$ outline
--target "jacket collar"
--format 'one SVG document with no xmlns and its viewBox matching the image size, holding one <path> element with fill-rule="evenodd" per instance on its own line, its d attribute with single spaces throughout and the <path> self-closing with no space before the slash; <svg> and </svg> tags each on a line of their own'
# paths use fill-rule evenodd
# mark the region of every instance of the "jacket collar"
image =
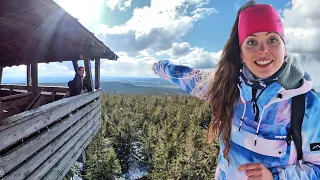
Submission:
<svg viewBox="0 0 320 180">
<path fill-rule="evenodd" d="M 257 103 L 265 106 L 269 106 L 273 103 L 289 99 L 293 97 L 307 92 L 312 89 L 312 83 L 311 79 L 309 75 L 303 71 L 297 59 L 292 55 L 288 55 L 285 60 L 287 63 L 283 71 L 280 75 L 279 80 L 273 83 L 266 87 L 266 88 L 259 98 Z M 242 101 L 249 102 L 252 98 L 252 88 L 241 81 L 239 88 L 240 88 L 240 94 Z"/>
</svg>

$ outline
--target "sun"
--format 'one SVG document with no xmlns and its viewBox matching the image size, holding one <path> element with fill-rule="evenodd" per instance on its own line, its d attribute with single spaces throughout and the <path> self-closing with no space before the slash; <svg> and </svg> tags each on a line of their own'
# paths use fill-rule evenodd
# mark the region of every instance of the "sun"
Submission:
<svg viewBox="0 0 320 180">
<path fill-rule="evenodd" d="M 74 17 L 78 19 L 81 23 L 86 24 L 91 24 L 96 22 L 100 20 L 102 12 L 103 9 L 106 5 L 104 0 L 56 0 L 54 1 L 58 4 L 70 14 Z"/>
</svg>

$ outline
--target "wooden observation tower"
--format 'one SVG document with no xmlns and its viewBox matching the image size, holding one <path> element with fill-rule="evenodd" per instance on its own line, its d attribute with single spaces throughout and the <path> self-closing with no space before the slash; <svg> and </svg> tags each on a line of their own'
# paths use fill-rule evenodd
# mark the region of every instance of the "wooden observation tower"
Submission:
<svg viewBox="0 0 320 180">
<path fill-rule="evenodd" d="M 0 0 L 0 179 L 31 179 L 62 179 L 84 150 L 100 127 L 101 114 L 100 95 L 100 59 L 117 60 L 118 56 L 113 52 L 69 14 L 54 2 L 50 0 Z M 74 97 L 66 97 L 68 87 L 38 86 L 38 63 L 43 63 L 69 61 L 73 63 L 76 72 L 78 65 L 78 60 L 84 60 L 86 75 L 85 79 L 88 83 L 88 92 Z M 3 68 L 21 65 L 26 65 L 26 85 L 1 84 Z M 93 80 L 91 69 L 91 61 L 95 62 L 95 79 Z"/>
</svg>

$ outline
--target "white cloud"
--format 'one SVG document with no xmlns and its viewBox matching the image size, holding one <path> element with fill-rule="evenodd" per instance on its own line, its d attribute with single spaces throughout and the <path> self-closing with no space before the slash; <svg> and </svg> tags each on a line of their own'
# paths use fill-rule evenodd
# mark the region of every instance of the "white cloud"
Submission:
<svg viewBox="0 0 320 180">
<path fill-rule="evenodd" d="M 141 51 L 150 49 L 156 52 L 168 50 L 172 45 L 173 42 L 184 36 L 192 29 L 194 24 L 201 19 L 213 13 L 218 13 L 214 8 L 207 8 L 203 7 L 208 3 L 208 0 L 163 0 L 151 0 L 151 4 L 150 7 L 137 8 L 134 10 L 133 15 L 126 23 L 120 26 L 110 27 L 103 25 L 96 25 L 94 29 L 95 34 L 103 34 L 103 41 L 107 42 L 114 51 L 119 52 L 125 52 L 132 56 L 136 56 Z"/>
<path fill-rule="evenodd" d="M 46 63 L 39 63 L 38 66 L 38 76 L 41 77 L 52 77 L 57 75 L 58 72 L 59 76 L 73 76 L 75 72 L 74 71 L 73 69 L 70 69 L 66 66 L 61 63 L 55 62 L 51 62 L 53 63 L 44 64 Z M 72 64 L 71 62 L 70 64 Z"/>
<path fill-rule="evenodd" d="M 17 66 L 9 67 L 4 68 L 3 73 L 3 79 L 10 78 L 22 77 L 26 77 L 26 66 L 22 65 L 21 66 Z"/>
<path fill-rule="evenodd" d="M 66 62 L 63 63 L 54 62 L 47 64 L 43 63 L 39 63 L 38 66 L 38 76 L 40 77 L 44 77 L 67 76 L 73 76 L 74 74 L 74 70 L 67 67 Z M 3 77 L 4 79 L 13 78 L 21 78 L 25 77 L 26 79 L 26 67 L 25 65 L 22 65 L 18 66 L 8 67 L 4 68 Z M 70 65 L 72 66 L 72 64 L 70 61 Z"/>
<path fill-rule="evenodd" d="M 167 55 L 165 56 L 170 56 L 170 60 L 176 64 L 181 64 L 193 67 L 193 68 L 210 69 L 215 68 L 217 63 L 220 59 L 222 51 L 216 52 L 209 52 L 204 50 L 204 48 L 196 47 L 191 47 L 191 46 L 188 42 L 184 42 L 180 43 L 174 42 L 169 50 L 162 51 L 158 53 L 157 54 L 157 55 L 162 56 Z"/>
<path fill-rule="evenodd" d="M 304 69 L 311 77 L 314 85 L 318 85 L 318 86 L 320 85 L 319 70 L 319 61 L 310 59 L 304 57 L 298 56 L 301 64 Z M 319 88 L 318 92 L 320 90 Z"/>
<path fill-rule="evenodd" d="M 110 9 L 114 10 L 117 5 L 118 5 L 119 1 L 120 0 L 107 0 L 106 5 L 107 3 L 107 5 Z"/>
<path fill-rule="evenodd" d="M 78 19 L 82 24 L 86 25 L 98 22 L 101 17 L 102 12 L 106 5 L 104 0 L 53 0 L 74 17 Z"/>
<path fill-rule="evenodd" d="M 319 20 L 320 14 L 319 8 L 320 6 L 320 1 L 316 0 L 292 0 L 292 6 L 290 9 L 286 9 L 283 11 L 283 15 L 285 19 L 285 26 L 288 27 L 301 27 L 305 28 L 310 27 L 319 27 L 320 25 L 320 18 Z"/>
<path fill-rule="evenodd" d="M 190 51 L 190 47 L 191 48 L 189 43 L 188 42 L 184 42 L 180 44 L 178 43 L 173 43 L 172 46 L 172 56 L 174 57 L 178 57 L 184 55 L 185 55 Z"/>
<path fill-rule="evenodd" d="M 316 60 L 320 61 L 320 42 L 317 40 L 320 39 L 320 13 L 319 9 L 320 5 L 320 0 L 292 0 L 291 4 L 292 6 L 283 10 L 283 14 L 285 29 L 285 36 L 287 44 L 288 51 L 301 54 L 306 56 L 307 58 Z"/>
<path fill-rule="evenodd" d="M 157 61 L 155 58 L 151 57 L 147 57 L 136 59 L 138 58 L 133 58 L 129 56 L 124 53 L 120 53 L 119 56 L 121 57 L 117 60 L 119 61 L 114 61 L 102 60 L 101 63 L 101 76 L 118 76 L 135 77 L 148 76 L 146 77 L 155 76 L 152 70 L 151 69 L 152 65 Z"/>
<path fill-rule="evenodd" d="M 118 10 L 124 11 L 129 7 L 131 6 L 132 0 L 107 0 L 106 3 L 108 7 L 112 10 L 114 10 L 116 7 L 120 9 Z"/>
<path fill-rule="evenodd" d="M 299 27 L 297 28 L 287 28 L 286 31 L 286 36 L 287 46 L 288 50 L 297 53 L 301 54 L 306 55 L 310 58 L 314 59 L 319 58 L 320 54 L 320 41 L 317 40 L 320 39 L 320 28 L 303 28 Z"/>
<path fill-rule="evenodd" d="M 190 53 L 184 56 L 177 58 L 172 58 L 172 61 L 176 62 L 178 64 L 182 64 L 190 66 L 195 68 L 206 69 L 216 68 L 216 65 L 220 59 L 222 51 L 216 52 L 211 52 L 205 51 L 203 48 L 195 47 L 194 48 L 190 48 Z"/>
</svg>

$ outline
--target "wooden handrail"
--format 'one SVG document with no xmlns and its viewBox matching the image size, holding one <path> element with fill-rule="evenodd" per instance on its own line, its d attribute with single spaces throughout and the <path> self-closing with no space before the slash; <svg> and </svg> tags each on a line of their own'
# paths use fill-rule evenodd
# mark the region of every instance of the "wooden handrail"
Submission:
<svg viewBox="0 0 320 180">
<path fill-rule="evenodd" d="M 39 90 L 42 91 L 49 92 L 53 92 L 66 93 L 68 91 L 68 87 L 58 86 L 39 86 Z M 27 85 L 8 84 L 0 84 L 0 88 L 11 89 L 23 90 L 27 90 L 28 89 Z"/>
<path fill-rule="evenodd" d="M 2 101 L 9 100 L 17 98 L 25 97 L 33 94 L 31 93 L 33 92 L 26 92 L 28 93 L 24 93 L 12 95 L 3 97 L 0 97 L 0 103 Z"/>
</svg>

